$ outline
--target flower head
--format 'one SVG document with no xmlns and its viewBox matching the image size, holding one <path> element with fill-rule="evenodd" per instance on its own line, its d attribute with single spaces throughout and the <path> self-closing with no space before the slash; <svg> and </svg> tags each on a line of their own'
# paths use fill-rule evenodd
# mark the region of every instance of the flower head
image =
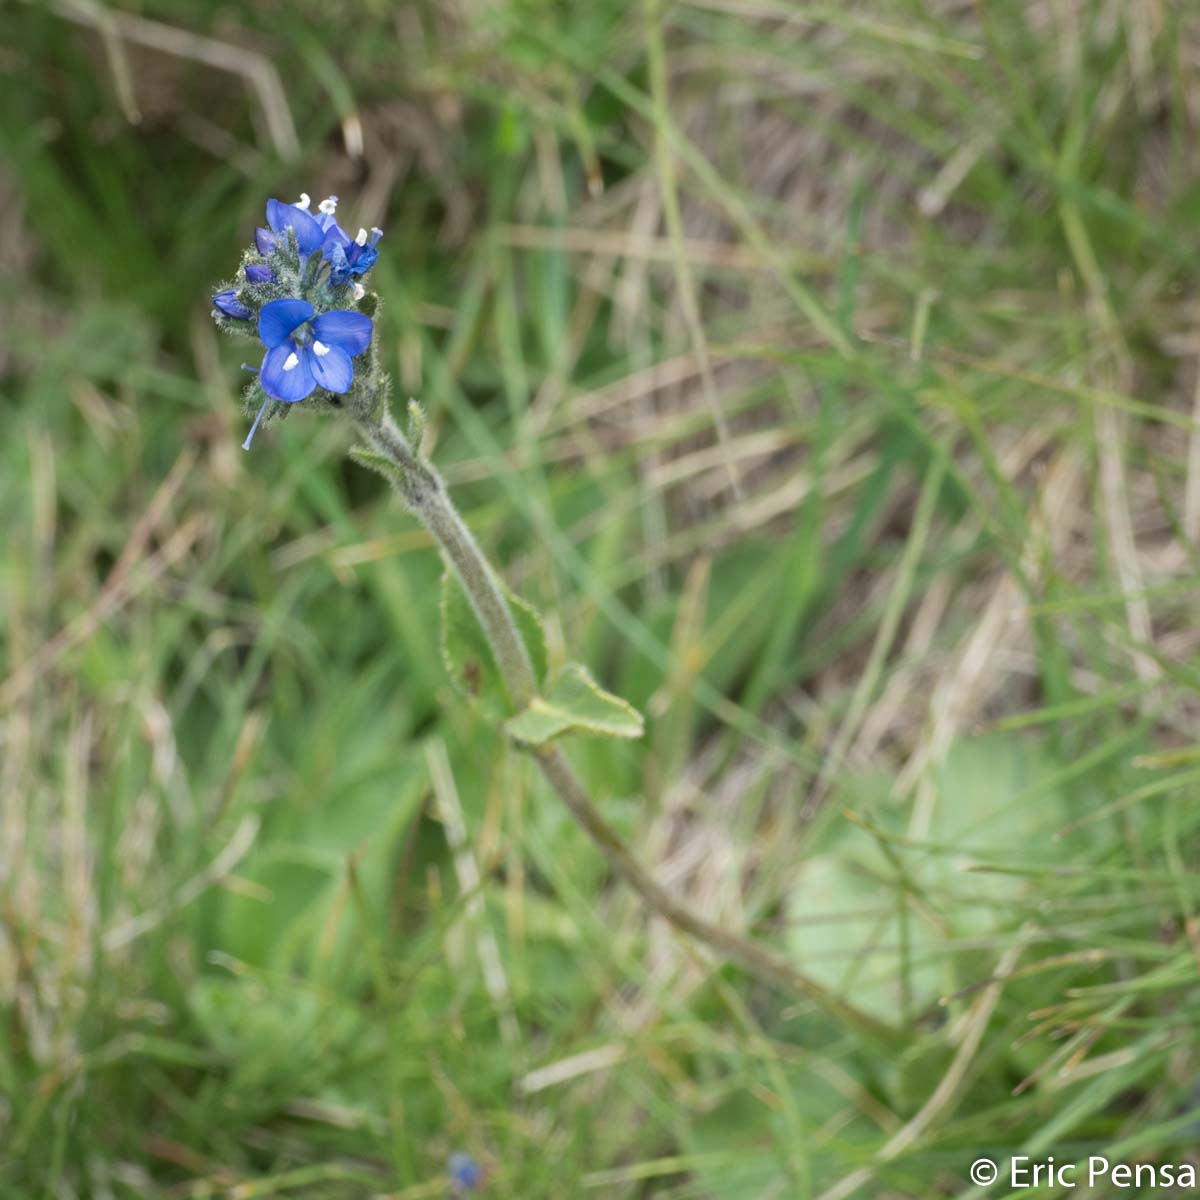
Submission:
<svg viewBox="0 0 1200 1200">
<path fill-rule="evenodd" d="M 371 319 L 363 314 L 349 310 L 337 310 L 316 314 L 312 304 L 299 298 L 272 300 L 261 309 L 258 325 L 259 335 L 266 349 L 260 372 L 260 379 L 264 392 L 272 398 L 290 403 L 301 401 L 319 387 L 336 394 L 346 394 L 353 381 L 353 358 L 367 349 L 374 329 Z"/>
<path fill-rule="evenodd" d="M 225 332 L 253 335 L 255 328 L 265 348 L 260 370 L 248 367 L 258 378 L 244 393 L 248 409 L 259 408 L 244 446 L 248 450 L 258 425 L 321 390 L 314 402 L 326 408 L 343 394 L 355 412 L 377 402 L 375 375 L 355 387 L 355 358 L 368 349 L 373 335 L 374 300 L 362 305 L 368 312 L 357 311 L 367 292 L 357 280 L 367 273 L 379 256 L 375 246 L 383 231 L 362 231 L 352 240 L 337 221 L 338 198 L 330 195 L 313 208 L 310 196 L 302 193 L 299 201 L 288 204 L 273 198 L 266 203 L 266 224 L 255 229 L 253 245 L 234 278 L 213 295 L 214 317 Z"/>
</svg>

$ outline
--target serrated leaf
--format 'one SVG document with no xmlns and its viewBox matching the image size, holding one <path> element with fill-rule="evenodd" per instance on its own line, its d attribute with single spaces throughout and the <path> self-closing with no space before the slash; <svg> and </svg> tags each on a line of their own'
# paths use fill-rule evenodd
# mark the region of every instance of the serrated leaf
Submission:
<svg viewBox="0 0 1200 1200">
<path fill-rule="evenodd" d="M 443 660 L 455 685 L 494 719 L 501 720 L 512 711 L 512 705 L 482 627 L 457 576 L 448 570 L 443 574 L 441 603 L 442 623 L 441 643 Z M 534 609 L 500 582 L 520 635 L 528 650 L 535 675 L 539 683 L 547 672 L 547 654 L 545 634 L 541 619 Z"/>
<path fill-rule="evenodd" d="M 522 712 L 505 723 L 506 730 L 513 739 L 525 745 L 538 747 L 567 732 L 636 739 L 644 732 L 642 715 L 626 701 L 602 689 L 584 666 L 572 663 L 565 666 L 546 696 L 536 696 Z"/>
</svg>

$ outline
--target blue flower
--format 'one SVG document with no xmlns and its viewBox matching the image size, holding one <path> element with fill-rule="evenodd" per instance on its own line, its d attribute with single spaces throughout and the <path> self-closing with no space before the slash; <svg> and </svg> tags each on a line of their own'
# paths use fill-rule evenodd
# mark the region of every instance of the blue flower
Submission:
<svg viewBox="0 0 1200 1200">
<path fill-rule="evenodd" d="M 245 265 L 240 273 L 249 286 L 279 283 L 303 293 L 261 305 L 258 291 L 243 291 L 249 304 L 242 303 L 236 288 L 225 289 L 212 298 L 218 314 L 246 322 L 255 320 L 265 352 L 258 375 L 264 398 L 243 447 L 249 449 L 256 430 L 273 404 L 301 402 L 319 388 L 339 396 L 350 391 L 354 381 L 354 358 L 369 348 L 374 326 L 369 316 L 349 309 L 319 313 L 307 297 L 328 297 L 331 287 L 351 287 L 355 302 L 366 294 L 354 278 L 365 275 L 379 257 L 375 246 L 383 232 L 361 230 L 353 241 L 336 221 L 337 196 L 329 196 L 313 209 L 310 196 L 302 193 L 299 202 L 288 204 L 273 198 L 266 203 L 266 225 L 255 228 L 254 245 L 262 260 Z M 326 283 L 320 283 L 324 263 L 330 264 Z"/>
<path fill-rule="evenodd" d="M 361 229 L 353 240 L 336 220 L 338 197 L 331 195 L 321 202 L 315 212 L 310 211 L 311 199 L 307 193 L 302 193 L 298 202 L 289 205 L 274 199 L 267 202 L 267 227 L 256 227 L 255 242 L 258 252 L 267 258 L 272 255 L 286 229 L 292 229 L 302 263 L 320 249 L 324 259 L 330 263 L 330 281 L 336 286 L 342 286 L 367 273 L 378 259 L 377 243 L 383 232 L 379 228 Z"/>
<path fill-rule="evenodd" d="M 267 349 L 261 365 L 260 378 L 265 393 L 274 399 L 292 403 L 303 400 L 319 386 L 332 393 L 345 394 L 353 382 L 353 358 L 368 349 L 374 326 L 367 315 L 348 310 L 336 310 L 316 315 L 313 307 L 306 299 L 274 299 L 264 306 L 259 315 L 258 329 L 260 338 Z"/>
<path fill-rule="evenodd" d="M 452 1185 L 456 1191 L 463 1191 L 474 1190 L 480 1186 L 483 1181 L 483 1171 L 481 1167 L 470 1155 L 460 1152 L 456 1152 L 449 1157 L 448 1164 L 448 1171 Z"/>
<path fill-rule="evenodd" d="M 226 288 L 214 295 L 212 301 L 215 308 L 227 316 L 241 320 L 248 320 L 252 315 L 251 310 L 237 299 L 236 291 L 232 288 Z"/>
<path fill-rule="evenodd" d="M 322 255 L 331 265 L 331 283 L 339 287 L 350 282 L 352 278 L 365 275 L 378 259 L 378 252 L 375 247 L 382 234 L 382 230 L 373 228 L 368 239 L 368 230 L 360 228 L 357 236 L 353 241 L 336 220 L 338 198 L 331 195 L 319 204 L 317 219 L 324 232 Z"/>
<path fill-rule="evenodd" d="M 256 243 L 262 253 L 269 253 L 262 248 L 262 242 L 269 239 L 272 249 L 277 240 L 283 236 L 285 230 L 290 228 L 295 236 L 301 262 L 322 247 L 325 233 L 319 221 L 308 211 L 310 199 L 306 193 L 302 193 L 300 202 L 293 204 L 286 204 L 274 199 L 268 200 L 266 210 L 269 232 L 260 228 L 256 232 Z"/>
<path fill-rule="evenodd" d="M 353 242 L 337 223 L 327 232 L 323 248 L 323 256 L 330 262 L 332 283 L 336 286 L 345 285 L 353 278 L 365 275 L 379 258 L 376 245 L 382 234 L 382 230 L 373 227 L 369 240 L 367 230 L 361 228 Z"/>
</svg>

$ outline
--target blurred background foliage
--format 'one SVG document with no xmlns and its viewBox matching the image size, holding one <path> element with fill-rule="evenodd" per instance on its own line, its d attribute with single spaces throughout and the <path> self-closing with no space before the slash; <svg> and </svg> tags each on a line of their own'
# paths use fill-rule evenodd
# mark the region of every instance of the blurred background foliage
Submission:
<svg viewBox="0 0 1200 1200">
<path fill-rule="evenodd" d="M 1183 1161 L 1194 1143 L 1197 991 L 1197 576 L 1200 542 L 1197 123 L 1200 14 L 1170 0 L 890 0 L 828 5 L 757 0 L 456 0 L 361 3 L 12 0 L 0 6 L 0 498 L 7 523 L 0 563 L 0 1193 L 7 1197 L 431 1197 L 451 1194 L 449 1154 L 471 1153 L 494 1197 L 967 1197 L 967 1166 L 981 1153 Z M 217 342 L 207 303 L 274 197 L 339 195 L 344 223 L 383 226 L 378 334 L 401 394 L 420 397 L 455 497 L 512 585 L 547 613 L 552 655 L 581 659 L 650 718 L 643 742 L 571 748 L 605 810 L 672 890 L 710 917 L 753 932 L 901 1031 L 888 1055 L 648 920 L 523 761 L 455 698 L 439 658 L 437 555 L 375 477 L 345 461 L 349 430 L 298 412 L 242 453 L 238 363 L 255 349 Z"/>
</svg>

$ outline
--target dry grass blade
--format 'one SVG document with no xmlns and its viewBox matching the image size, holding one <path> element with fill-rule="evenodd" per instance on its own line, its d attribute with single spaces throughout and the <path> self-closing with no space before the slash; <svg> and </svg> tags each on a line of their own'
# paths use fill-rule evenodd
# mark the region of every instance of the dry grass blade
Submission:
<svg viewBox="0 0 1200 1200">
<path fill-rule="evenodd" d="M 31 686 L 41 673 L 49 669 L 71 648 L 84 642 L 106 621 L 141 591 L 148 587 L 189 551 L 210 523 L 203 513 L 193 514 L 164 539 L 161 549 L 146 558 L 142 557 L 196 460 L 195 451 L 184 449 L 136 524 L 94 603 L 40 646 L 0 684 L 0 706 L 11 705 Z"/>
<path fill-rule="evenodd" d="M 672 143 L 668 135 L 669 123 L 672 119 L 662 26 L 662 14 L 659 0 L 645 0 L 644 12 L 652 98 L 655 111 L 655 151 L 663 212 L 666 221 L 682 312 L 699 366 L 705 400 L 711 412 L 725 472 L 735 499 L 742 500 L 744 492 L 738 467 L 730 446 L 731 435 L 713 374 L 707 338 L 701 316 L 695 283 L 685 248 Z"/>
<path fill-rule="evenodd" d="M 947 1071 L 916 1115 L 889 1139 L 877 1155 L 877 1163 L 885 1163 L 901 1155 L 951 1106 L 979 1048 L 1006 981 L 1013 971 L 1033 928 L 1028 926 L 1018 933 L 1012 944 L 1003 954 L 991 980 L 977 997 L 962 1023 L 961 1041 Z M 845 1200 L 859 1190 L 874 1177 L 873 1167 L 864 1167 L 852 1173 L 820 1196 L 818 1200 Z"/>
<path fill-rule="evenodd" d="M 273 63 L 261 52 L 197 34 L 185 29 L 106 7 L 91 0 L 52 0 L 54 11 L 65 19 L 95 29 L 108 44 L 114 36 L 168 54 L 197 61 L 244 77 L 257 93 L 272 141 L 277 152 L 284 161 L 295 161 L 300 155 L 300 146 L 285 89 Z M 136 111 L 131 85 L 125 84 L 129 93 L 126 112 Z M 125 74 L 117 72 L 117 80 L 128 79 Z M 119 53 L 115 61 L 124 62 Z"/>
</svg>

